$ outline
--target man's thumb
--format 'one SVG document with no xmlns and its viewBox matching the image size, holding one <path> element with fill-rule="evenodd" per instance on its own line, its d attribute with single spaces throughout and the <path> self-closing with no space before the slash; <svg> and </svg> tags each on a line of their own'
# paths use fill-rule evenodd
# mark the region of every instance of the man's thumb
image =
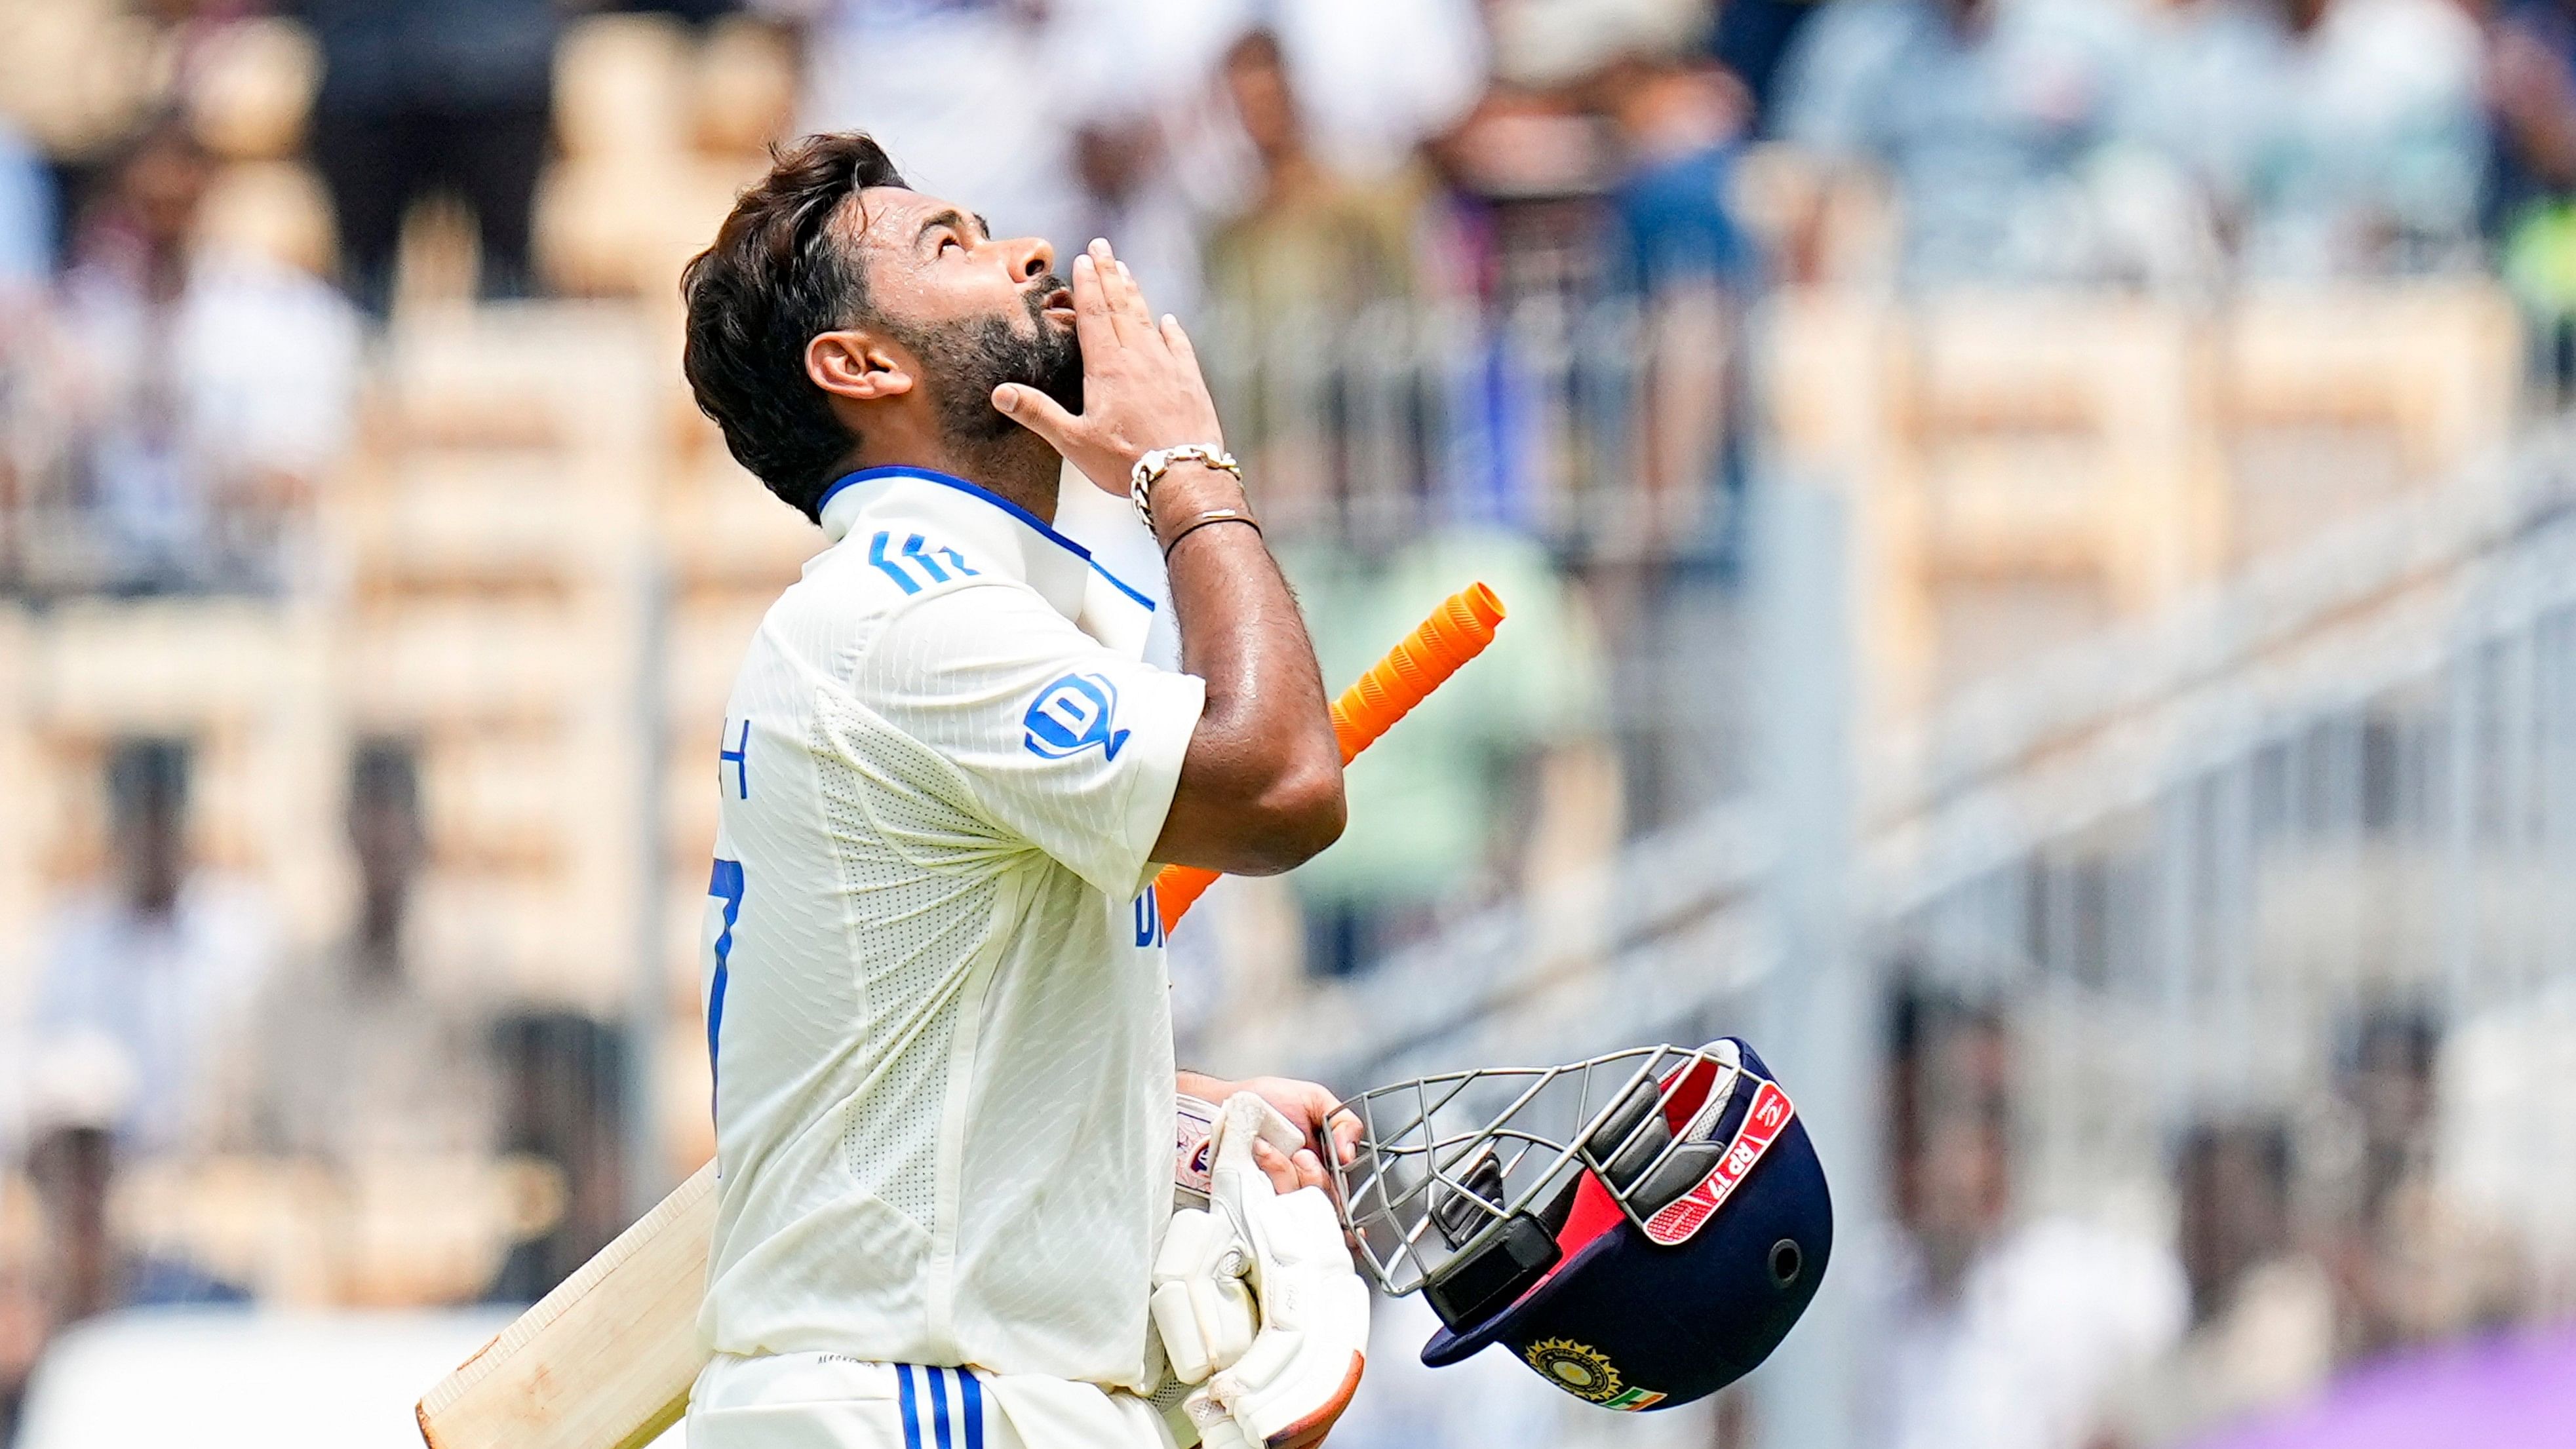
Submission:
<svg viewBox="0 0 2576 1449">
<path fill-rule="evenodd" d="M 1036 389 L 1022 384 L 1011 383 L 998 386 L 992 396 L 993 405 L 1005 415 L 1035 433 L 1061 453 L 1067 448 L 1075 417 L 1060 404 Z"/>
</svg>

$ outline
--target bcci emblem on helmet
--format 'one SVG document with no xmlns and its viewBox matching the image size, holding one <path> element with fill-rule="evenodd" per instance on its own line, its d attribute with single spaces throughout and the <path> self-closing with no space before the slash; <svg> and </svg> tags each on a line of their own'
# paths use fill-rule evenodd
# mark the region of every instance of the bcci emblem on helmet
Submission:
<svg viewBox="0 0 2576 1449">
<path fill-rule="evenodd" d="M 1606 1356 L 1588 1345 L 1561 1338 L 1548 1338 L 1530 1345 L 1523 1355 L 1532 1367 L 1575 1396 L 1608 1408 L 1631 1411 L 1647 1408 L 1662 1401 L 1667 1396 L 1646 1389 L 1625 1387 L 1617 1370 Z"/>
<path fill-rule="evenodd" d="M 1117 697 L 1112 682 L 1099 674 L 1068 674 L 1043 688 L 1024 714 L 1024 746 L 1031 753 L 1045 759 L 1065 759 L 1095 746 L 1101 747 L 1107 759 L 1113 760 L 1129 736 L 1129 731 L 1111 729 Z"/>
</svg>

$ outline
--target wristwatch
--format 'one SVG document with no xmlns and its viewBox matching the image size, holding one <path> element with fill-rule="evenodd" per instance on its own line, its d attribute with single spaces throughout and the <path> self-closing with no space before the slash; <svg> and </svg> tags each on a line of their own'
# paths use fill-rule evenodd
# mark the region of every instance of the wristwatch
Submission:
<svg viewBox="0 0 2576 1449">
<path fill-rule="evenodd" d="M 1191 444 L 1149 451 L 1140 457 L 1131 470 L 1131 501 L 1140 519 L 1152 531 L 1151 492 L 1154 485 L 1174 464 L 1192 462 L 1232 474 L 1239 484 L 1242 480 L 1242 470 L 1238 460 L 1218 446 Z"/>
</svg>

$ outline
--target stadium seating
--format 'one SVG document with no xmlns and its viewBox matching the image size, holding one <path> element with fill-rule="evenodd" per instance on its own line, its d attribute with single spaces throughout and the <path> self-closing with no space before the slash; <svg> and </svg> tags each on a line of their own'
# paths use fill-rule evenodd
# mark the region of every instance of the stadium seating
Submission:
<svg viewBox="0 0 2576 1449">
<path fill-rule="evenodd" d="M 433 840 L 432 897 L 456 907 L 429 913 L 455 933 L 447 952 L 480 957 L 510 994 L 604 1010 L 621 1001 L 636 921 L 634 782 L 642 767 L 631 722 L 642 662 L 638 612 L 652 572 L 644 531 L 658 486 L 659 392 L 648 329 L 628 311 L 578 303 L 406 313 L 389 334 L 361 445 L 327 514 L 350 577 L 339 642 L 353 729 L 415 737 L 423 749 Z"/>
<path fill-rule="evenodd" d="M 2504 446 L 2514 422 L 2521 388 L 2519 323 L 2507 294 L 2483 280 L 2253 293 L 2241 298 L 2224 316 L 2218 361 L 2220 416 L 2238 525 L 2234 552 L 2240 557 L 2269 551 Z"/>
<path fill-rule="evenodd" d="M 198 852 L 210 865 L 259 877 L 271 888 L 290 924 L 309 927 L 336 906 L 337 732 L 326 683 L 327 635 L 316 613 L 235 603 L 73 605 L 10 620 L 19 665 L 3 751 L 20 756 L 8 805 L 13 867 L 0 895 L 34 901 L 96 874 L 108 833 L 99 771 L 108 746 L 121 736 L 154 735 L 185 738 L 195 745 L 192 816 Z M 41 929 L 11 933 L 15 987 L 25 990 L 43 937 Z"/>
<path fill-rule="evenodd" d="M 738 189 L 759 177 L 765 145 L 786 129 L 793 103 L 793 72 L 785 52 L 759 27 L 739 22 L 717 26 L 702 44 L 669 17 L 601 15 L 572 26 L 557 56 L 557 131 L 563 154 L 548 168 L 538 196 L 537 242 L 541 267 L 554 288 L 570 295 L 642 296 L 662 307 L 675 304 L 678 270 L 712 235 Z"/>
<path fill-rule="evenodd" d="M 1880 721 L 1919 721 L 1938 699 L 2038 649 L 2113 620 L 2147 615 L 2259 553 L 2305 537 L 2394 490 L 2432 484 L 2505 440 L 2520 396 L 2519 345 L 2509 302 L 2488 282 L 2384 283 L 2366 291 L 2254 293 L 2210 310 L 2116 293 L 1957 294 L 1901 304 L 1858 289 L 1786 291 L 1772 303 L 1760 366 L 1782 461 L 1840 484 L 1852 501 L 1857 609 L 1872 633 L 1867 686 Z"/>
</svg>

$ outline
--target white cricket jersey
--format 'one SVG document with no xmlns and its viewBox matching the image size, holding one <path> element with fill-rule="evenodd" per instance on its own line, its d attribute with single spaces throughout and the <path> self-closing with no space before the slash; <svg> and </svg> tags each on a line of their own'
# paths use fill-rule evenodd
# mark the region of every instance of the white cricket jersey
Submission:
<svg viewBox="0 0 2576 1449">
<path fill-rule="evenodd" d="M 1170 1211 L 1174 1081 L 1167 978 L 1148 864 L 1205 698 L 1202 680 L 1143 662 L 1156 605 L 1066 536 L 992 492 L 921 469 L 852 473 L 827 493 L 821 522 L 832 541 L 763 619 L 729 699 L 718 773 L 723 810 L 703 939 L 704 995 L 713 1068 L 721 1202 L 701 1326 L 717 1351 L 741 1356 L 808 1351 L 1134 1386 L 1142 1375 L 1150 1256 Z"/>
</svg>

